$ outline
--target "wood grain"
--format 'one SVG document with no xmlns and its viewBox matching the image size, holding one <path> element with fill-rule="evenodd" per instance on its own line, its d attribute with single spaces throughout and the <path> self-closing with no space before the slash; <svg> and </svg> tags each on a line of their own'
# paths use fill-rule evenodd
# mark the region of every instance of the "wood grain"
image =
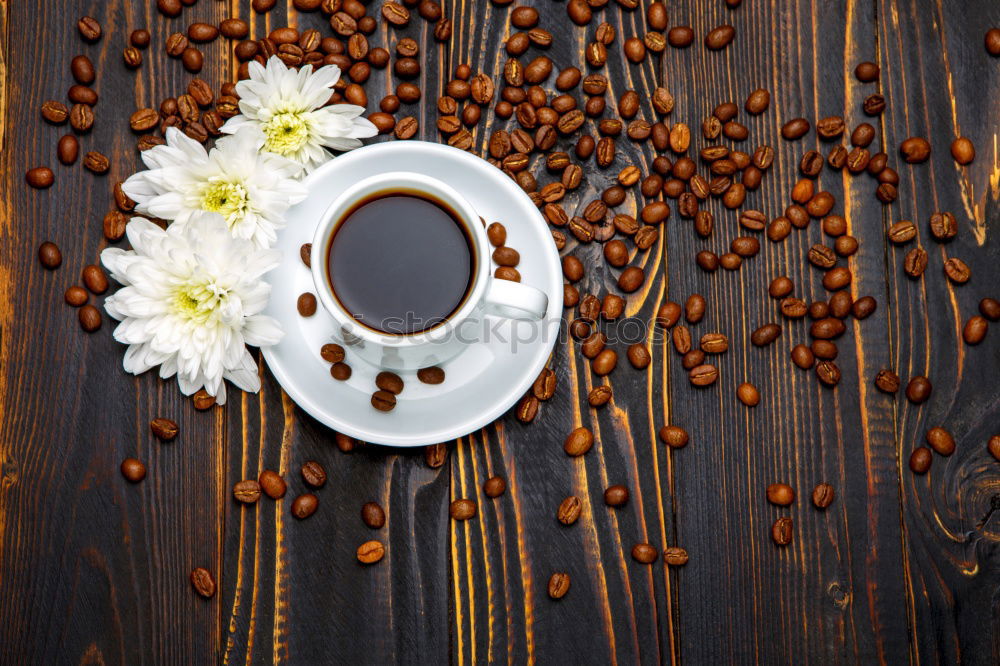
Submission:
<svg viewBox="0 0 1000 666">
<path fill-rule="evenodd" d="M 746 2 L 735 12 L 718 0 L 669 5 L 671 25 L 692 25 L 696 43 L 634 65 L 623 58 L 622 41 L 645 33 L 645 2 L 632 12 L 610 2 L 584 29 L 567 22 L 565 3 L 533 2 L 555 41 L 545 52 L 559 68 L 574 64 L 601 20 L 617 29 L 607 64 L 609 117 L 622 91 L 636 90 L 645 120 L 658 119 L 648 100 L 655 86 L 667 87 L 678 102 L 664 123 L 688 123 L 694 135 L 717 102 L 742 102 L 758 86 L 772 91 L 771 108 L 758 118 L 740 112 L 751 138 L 734 148 L 775 147 L 776 163 L 745 204 L 774 218 L 786 207 L 804 150 L 830 148 L 811 133 L 792 143 L 777 138 L 788 118 L 844 115 L 849 127 L 868 119 L 901 178 L 899 202 L 884 207 L 873 198 L 873 179 L 824 169 L 817 183 L 832 193 L 862 249 L 847 262 L 855 276 L 851 294 L 876 296 L 879 310 L 838 339 L 841 385 L 832 391 L 790 363 L 789 349 L 807 339 L 807 322 L 786 322 L 765 289 L 773 276 L 788 275 L 806 301 L 830 298 L 804 254 L 824 237 L 816 221 L 778 245 L 768 242 L 736 272 L 704 273 L 693 261 L 698 250 L 725 251 L 740 231 L 735 214 L 711 199 L 716 231 L 704 241 L 674 212 L 653 248 L 630 257 L 648 276 L 643 288 L 628 297 L 627 316 L 648 323 L 661 303 L 701 292 L 709 306 L 693 337 L 719 330 L 731 338 L 715 387 L 694 390 L 662 330 L 614 327 L 619 366 L 606 380 L 596 377 L 573 339 L 557 346 L 550 363 L 560 386 L 531 425 L 508 416 L 453 443 L 444 467 L 429 469 L 421 452 L 364 445 L 347 455 L 336 448 L 333 433 L 300 411 L 262 366 L 259 395 L 232 394 L 228 405 L 197 413 L 170 381 L 125 375 L 110 321 L 96 335 L 83 335 L 61 294 L 106 245 L 99 232 L 113 184 L 139 168 L 127 114 L 183 90 L 192 76 L 161 53 L 165 37 L 195 21 L 247 18 L 257 38 L 284 24 L 330 31 L 320 13 L 301 14 L 283 0 L 267 15 L 256 15 L 245 0 L 203 1 L 171 21 L 157 14 L 154 2 L 59 0 L 35 4 L 0 0 L 0 564 L 0 663 L 640 663 L 994 663 L 1000 660 L 997 606 L 1000 469 L 984 448 L 1000 414 L 996 330 L 977 348 L 962 344 L 961 327 L 984 295 L 996 296 L 998 252 L 989 234 L 1000 218 L 997 96 L 1000 64 L 982 48 L 983 26 L 1000 24 L 1000 8 L 988 0 L 863 0 Z M 421 101 L 398 112 L 420 118 L 419 138 L 438 141 L 436 101 L 459 62 L 501 80 L 511 7 L 461 0 L 443 4 L 455 27 L 449 44 L 435 43 L 430 25 L 416 18 L 402 31 L 379 25 L 370 42 L 391 50 L 406 35 L 422 46 Z M 64 130 L 42 123 L 37 110 L 45 99 L 63 99 L 70 84 L 69 58 L 87 52 L 99 70 L 97 124 L 81 144 L 114 157 L 107 178 L 56 164 L 53 147 Z M 569 213 L 581 211 L 630 163 L 649 173 L 654 148 L 622 139 L 612 167 L 586 162 L 587 182 L 563 202 Z M 932 259 L 926 276 L 913 282 L 901 272 L 905 250 L 886 243 L 885 228 L 897 219 L 914 219 Z M 920 408 L 873 389 L 881 367 L 931 376 L 935 396 Z M 938 423 L 954 432 L 959 449 L 919 478 L 906 469 L 910 450 Z M 286 498 L 247 507 L 231 499 L 233 483 L 274 468 L 290 483 Z M 307 460 L 321 461 L 329 475 L 316 515 L 303 522 L 290 515 L 291 500 L 306 489 L 298 470 Z M 601 296 L 618 288 L 599 246 L 571 240 L 566 249 L 588 266 L 581 290 Z M 692 560 L 684 568 L 638 564 L 629 552 L 639 542 L 687 548 Z M 205 45 L 205 79 L 217 84 L 236 76 L 230 43 Z M 138 72 L 126 71 L 120 56 L 130 30 L 148 26 L 154 39 Z M 930 137 L 934 153 L 926 165 L 905 165 L 895 147 L 912 134 Z M 951 210 L 961 222 L 959 237 L 941 246 L 926 231 L 934 210 Z M 586 457 L 568 458 L 560 444 L 580 424 L 593 429 L 598 441 Z M 220 592 L 208 602 L 195 596 L 186 578 L 194 565 L 214 571 Z M 799 497 L 789 510 L 768 505 L 763 490 L 778 479 L 794 485 Z M 719 53 L 701 46 L 703 34 L 723 22 L 736 26 L 736 41 Z M 956 288 L 941 273 L 945 256 L 961 256 L 973 270 L 971 283 Z M 972 166 L 956 167 L 947 146 L 959 134 L 972 138 L 979 153 Z M 386 559 L 371 568 L 358 565 L 354 550 L 371 537 L 387 543 Z M 44 192 L 25 187 L 23 173 L 41 163 L 54 166 L 57 184 Z M 56 273 L 39 268 L 35 250 L 44 239 L 59 243 L 65 259 Z M 749 331 L 770 320 L 783 324 L 783 336 L 767 349 L 750 346 Z M 147 426 L 158 415 L 178 421 L 182 436 L 169 445 L 156 442 Z M 647 341 L 654 359 L 646 373 L 630 368 L 624 349 L 637 338 Z M 681 450 L 666 449 L 655 435 L 668 422 L 686 427 L 692 442 Z M 100 19 L 105 36 L 94 46 L 80 42 L 74 21 L 85 13 Z M 583 499 L 583 517 L 570 527 L 556 521 L 558 502 L 572 493 Z M 778 515 L 793 516 L 796 539 L 781 550 L 768 537 Z M 483 156 L 491 131 L 516 125 L 485 112 L 472 151 Z M 367 87 L 371 108 L 396 86 L 388 70 L 374 71 Z M 810 506 L 809 492 L 821 480 L 835 485 L 838 499 L 823 513 Z M 117 469 L 126 455 L 145 460 L 150 477 L 133 487 Z M 366 500 L 386 507 L 387 527 L 373 532 L 358 517 Z M 476 500 L 478 516 L 462 523 L 448 519 L 448 503 L 457 497 Z M 571 574 L 571 592 L 559 602 L 547 597 L 547 578 L 557 570 Z M 879 84 L 861 84 L 851 74 L 858 61 L 872 59 L 883 68 Z M 887 113 L 872 121 L 860 111 L 863 98 L 876 90 L 887 97 Z M 760 387 L 762 403 L 752 410 L 737 402 L 734 388 L 744 380 Z M 603 490 L 617 483 L 628 485 L 632 499 L 619 510 L 604 506 Z M 600 410 L 587 407 L 587 391 L 605 381 L 616 397 Z M 507 479 L 507 493 L 491 500 L 481 487 L 494 474 Z M 635 214 L 643 203 L 637 191 L 618 210 Z M 537 157 L 533 170 L 541 185 L 552 178 Z"/>
</svg>

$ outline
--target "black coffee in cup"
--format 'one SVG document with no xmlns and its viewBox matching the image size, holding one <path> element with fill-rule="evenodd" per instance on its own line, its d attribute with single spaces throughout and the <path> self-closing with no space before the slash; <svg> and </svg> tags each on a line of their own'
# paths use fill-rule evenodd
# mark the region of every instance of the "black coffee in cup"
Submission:
<svg viewBox="0 0 1000 666">
<path fill-rule="evenodd" d="M 328 249 L 327 276 L 334 295 L 342 307 L 363 325 L 383 333 L 405 335 L 421 332 L 441 324 L 460 309 L 472 287 L 476 264 L 473 242 L 460 217 L 445 204 L 423 193 L 405 190 L 393 190 L 373 194 L 357 202 L 337 220 Z"/>
</svg>

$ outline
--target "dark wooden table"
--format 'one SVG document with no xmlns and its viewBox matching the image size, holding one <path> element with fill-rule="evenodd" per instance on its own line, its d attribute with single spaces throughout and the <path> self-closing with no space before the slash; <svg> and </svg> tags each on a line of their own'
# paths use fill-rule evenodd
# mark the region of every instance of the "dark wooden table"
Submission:
<svg viewBox="0 0 1000 666">
<path fill-rule="evenodd" d="M 694 330 L 729 333 L 732 349 L 718 360 L 722 380 L 710 390 L 693 390 L 669 344 L 655 343 L 650 371 L 639 374 L 623 361 L 610 379 L 617 397 L 599 412 L 586 408 L 585 394 L 595 382 L 574 343 L 560 345 L 552 359 L 560 389 L 529 427 L 510 417 L 449 445 L 450 458 L 440 470 L 427 467 L 422 451 L 363 446 L 349 455 L 337 451 L 332 433 L 298 410 L 265 370 L 260 395 L 233 394 L 228 406 L 199 414 L 170 381 L 125 375 L 109 321 L 98 334 L 84 335 L 61 294 L 102 250 L 101 218 L 111 205 L 110 186 L 138 168 L 128 113 L 183 90 L 191 76 L 161 54 L 165 36 L 195 20 L 249 17 L 258 36 L 277 25 L 322 26 L 322 18 L 279 7 L 265 18 L 252 15 L 248 0 L 202 1 L 175 21 L 158 16 L 153 0 L 8 0 L 0 2 L 0 162 L 0 663 L 20 663 L 481 663 L 997 663 L 1000 659 L 1000 467 L 984 446 L 1000 428 L 997 333 L 975 348 L 961 344 L 961 326 L 983 296 L 999 294 L 1000 164 L 997 145 L 1000 62 L 982 48 L 985 29 L 1000 24 L 1000 5 L 992 0 L 747 0 L 734 12 L 720 0 L 670 2 L 671 23 L 693 25 L 696 44 L 631 66 L 621 57 L 621 37 L 645 32 L 643 14 L 609 5 L 586 30 L 569 24 L 563 2 L 534 1 L 557 40 L 548 52 L 560 67 L 574 63 L 602 17 L 619 29 L 608 67 L 614 98 L 629 86 L 639 91 L 648 118 L 650 90 L 664 84 L 678 99 L 670 120 L 697 127 L 714 105 L 764 87 L 773 91 L 770 111 L 749 121 L 751 141 L 775 145 L 777 163 L 747 203 L 772 217 L 785 208 L 799 158 L 816 137 L 789 143 L 776 138 L 783 119 L 841 114 L 856 125 L 863 97 L 878 89 L 888 100 L 876 140 L 901 173 L 900 199 L 886 208 L 873 199 L 873 180 L 828 171 L 821 176 L 862 247 L 851 260 L 854 296 L 875 295 L 879 310 L 840 340 L 841 384 L 831 391 L 788 362 L 789 347 L 806 339 L 804 323 L 788 325 L 777 345 L 750 347 L 747 330 L 781 317 L 764 290 L 772 276 L 788 274 L 807 298 L 824 298 L 819 272 L 803 263 L 804 252 L 822 237 L 817 224 L 747 261 L 739 272 L 703 273 L 692 260 L 698 249 L 724 251 L 738 227 L 716 200 L 717 233 L 703 242 L 674 214 L 660 243 L 635 257 L 651 277 L 629 301 L 629 313 L 648 320 L 660 302 L 698 292 L 708 297 L 707 319 Z M 402 32 L 379 27 L 372 42 L 390 47 L 401 34 L 419 39 L 425 54 L 420 137 L 436 141 L 434 102 L 456 63 L 499 75 L 510 8 L 466 0 L 444 4 L 456 27 L 449 48 L 435 43 L 427 24 L 416 19 Z M 55 163 L 58 129 L 42 123 L 37 108 L 70 86 L 69 59 L 87 52 L 99 68 L 97 126 L 82 143 L 115 157 L 105 179 Z M 931 260 L 925 278 L 910 281 L 902 272 L 903 250 L 885 243 L 885 228 L 898 219 L 914 219 Z M 286 500 L 245 507 L 232 501 L 231 485 L 266 468 L 281 469 L 293 488 Z M 288 511 L 301 462 L 321 460 L 330 474 L 317 515 L 299 522 Z M 881 367 L 932 378 L 934 397 L 920 407 L 874 390 L 873 378 Z M 360 505 L 373 499 L 387 507 L 387 556 L 378 566 L 360 567 L 354 549 L 375 534 L 359 521 Z M 921 477 L 906 469 L 909 453 L 937 423 L 953 431 L 959 448 Z M 629 162 L 648 170 L 653 149 L 629 146 L 610 170 L 588 169 L 588 183 L 568 201 L 586 203 Z M 691 559 L 684 568 L 638 564 L 629 555 L 634 542 L 686 547 Z M 599 294 L 615 286 L 598 246 L 570 246 L 591 268 L 584 288 Z M 126 71 L 120 55 L 130 29 L 149 26 L 154 41 L 139 72 Z M 223 41 L 208 46 L 204 77 L 217 84 L 234 76 L 236 65 Z M 947 247 L 930 240 L 925 223 L 934 210 L 953 210 L 961 232 Z M 566 458 L 561 439 L 580 423 L 593 428 L 599 443 L 583 459 Z M 905 166 L 895 148 L 910 135 L 930 136 L 934 153 L 926 165 Z M 215 571 L 220 591 L 210 602 L 196 596 L 186 578 L 194 565 Z M 777 479 L 793 484 L 800 497 L 789 511 L 768 505 L 763 489 Z M 724 52 L 707 52 L 700 37 L 724 21 L 736 26 L 737 38 Z M 569 493 L 584 498 L 584 517 L 569 529 L 555 521 L 555 507 Z M 957 288 L 941 275 L 944 256 L 960 256 L 972 267 L 972 282 Z M 46 238 L 60 243 L 65 263 L 55 274 L 40 269 L 34 253 Z M 58 181 L 49 191 L 32 191 L 22 181 L 26 168 L 52 164 Z M 950 158 L 947 146 L 960 133 L 976 142 L 978 159 L 963 169 Z M 172 444 L 156 443 L 147 424 L 158 415 L 178 420 L 182 435 Z M 671 452 L 654 435 L 668 421 L 692 433 L 689 447 Z M 97 45 L 83 45 L 74 24 L 83 13 L 100 19 L 106 34 Z M 795 519 L 795 540 L 785 549 L 772 544 L 768 529 L 782 513 Z M 138 486 L 125 483 L 117 468 L 127 455 L 145 460 L 150 476 Z M 838 499 L 823 513 L 810 506 L 808 492 L 821 480 L 834 484 Z M 449 520 L 448 502 L 460 496 L 477 500 L 480 514 L 466 523 Z M 629 485 L 633 499 L 621 510 L 605 508 L 601 491 L 613 482 Z M 760 387 L 764 400 L 752 411 L 736 402 L 735 386 L 746 379 Z M 569 571 L 573 588 L 559 603 L 545 594 L 550 573 Z M 881 64 L 880 84 L 859 85 L 851 71 L 863 59 Z M 493 473 L 507 478 L 508 493 L 491 501 L 480 488 Z M 380 71 L 367 86 L 373 104 L 392 87 Z M 484 122 L 474 133 L 480 155 L 493 125 Z"/>
</svg>

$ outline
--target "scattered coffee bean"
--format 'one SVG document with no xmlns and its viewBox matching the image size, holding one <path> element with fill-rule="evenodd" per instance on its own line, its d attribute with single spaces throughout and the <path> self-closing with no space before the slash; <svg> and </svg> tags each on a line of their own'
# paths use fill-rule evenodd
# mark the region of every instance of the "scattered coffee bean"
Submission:
<svg viewBox="0 0 1000 666">
<path fill-rule="evenodd" d="M 476 503 L 472 500 L 468 499 L 459 499 L 451 502 L 449 509 L 449 513 L 452 519 L 460 521 L 468 520 L 476 515 L 477 511 Z"/>
<path fill-rule="evenodd" d="M 382 390 L 397 395 L 403 391 L 404 387 L 404 383 L 401 377 L 393 372 L 383 371 L 378 373 L 375 382 L 377 387 Z"/>
<path fill-rule="evenodd" d="M 291 507 L 291 512 L 293 516 L 301 520 L 309 517 L 314 514 L 318 507 L 318 500 L 317 496 L 311 493 L 305 493 L 296 497 L 293 501 Z"/>
<path fill-rule="evenodd" d="M 789 506 L 795 501 L 795 491 L 790 485 L 783 483 L 773 483 L 768 486 L 766 490 L 767 501 L 777 506 Z"/>
<path fill-rule="evenodd" d="M 811 497 L 813 505 L 818 509 L 825 509 L 831 505 L 835 497 L 834 487 L 826 483 L 820 483 L 813 489 Z"/>
<path fill-rule="evenodd" d="M 169 419 L 163 418 L 156 418 L 150 422 L 150 428 L 153 435 L 158 439 L 164 442 L 169 442 L 174 440 L 179 434 L 179 427 L 177 423 Z"/>
<path fill-rule="evenodd" d="M 380 529 L 385 525 L 386 519 L 385 513 L 381 506 L 375 502 L 366 502 L 361 509 L 361 518 L 364 524 L 370 528 L 375 529 Z"/>
<path fill-rule="evenodd" d="M 307 485 L 313 488 L 321 488 L 326 482 L 327 476 L 325 470 L 321 464 L 315 461 L 308 461 L 301 466 L 301 474 L 304 481 Z"/>
<path fill-rule="evenodd" d="M 501 476 L 492 476 L 484 483 L 483 490 L 485 495 L 491 498 L 496 498 L 504 494 L 506 487 L 506 482 Z"/>
<path fill-rule="evenodd" d="M 876 387 L 882 392 L 894 394 L 898 391 L 901 385 L 900 379 L 896 373 L 888 369 L 881 369 L 877 374 L 875 380 Z"/>
<path fill-rule="evenodd" d="M 629 492 L 627 487 L 623 485 L 611 485 L 604 492 L 604 500 L 606 505 L 610 507 L 620 507 L 625 505 L 629 499 Z"/>
<path fill-rule="evenodd" d="M 311 317 L 317 312 L 317 300 L 315 294 L 309 292 L 305 292 L 298 297 L 297 302 L 297 309 L 301 317 Z"/>
<path fill-rule="evenodd" d="M 655 561 L 658 556 L 658 549 L 647 543 L 640 543 L 634 545 L 631 551 L 632 558 L 639 562 L 645 564 L 649 564 Z"/>
<path fill-rule="evenodd" d="M 771 529 L 771 533 L 772 539 L 776 545 L 785 546 L 791 543 L 793 536 L 793 523 L 791 517 L 781 517 L 776 520 Z"/>
<path fill-rule="evenodd" d="M 36 189 L 45 189 L 51 187 L 54 182 L 54 175 L 51 169 L 47 167 L 36 167 L 27 171 L 25 179 L 29 186 Z"/>
<path fill-rule="evenodd" d="M 87 304 L 78 309 L 78 320 L 82 329 L 86 332 L 91 333 L 99 330 L 102 324 L 102 316 L 99 310 L 93 305 Z"/>
<path fill-rule="evenodd" d="M 982 299 L 979 304 L 979 311 L 984 317 L 990 321 L 996 321 L 1000 320 L 1000 302 L 995 299 L 986 297 Z"/>
<path fill-rule="evenodd" d="M 920 404 L 929 399 L 932 391 L 932 387 L 931 383 L 926 377 L 917 375 L 911 378 L 906 388 L 905 393 L 908 400 L 914 404 Z"/>
<path fill-rule="evenodd" d="M 743 404 L 749 407 L 755 407 L 760 401 L 760 395 L 758 389 L 751 383 L 746 382 L 739 385 L 737 389 L 737 397 Z"/>
<path fill-rule="evenodd" d="M 991 455 L 998 461 L 1000 461 L 1000 435 L 994 435 L 988 439 L 987 448 Z"/>
<path fill-rule="evenodd" d="M 101 38 L 102 30 L 100 23 L 92 17 L 84 16 L 78 20 L 77 27 L 79 32 L 83 40 L 92 43 L 97 41 Z"/>
<path fill-rule="evenodd" d="M 251 504 L 255 503 L 259 500 L 261 493 L 261 488 L 259 482 L 251 479 L 241 481 L 236 483 L 233 488 L 233 495 L 236 500 L 245 504 Z"/>
<path fill-rule="evenodd" d="M 909 461 L 909 466 L 912 472 L 922 475 L 928 471 L 932 462 L 932 454 L 930 449 L 926 447 L 917 447 L 911 454 Z"/>
<path fill-rule="evenodd" d="M 659 429 L 658 435 L 661 441 L 671 448 L 677 449 L 685 447 L 688 444 L 689 436 L 686 430 L 679 426 L 673 425 L 666 425 Z"/>
<path fill-rule="evenodd" d="M 368 565 L 377 563 L 385 556 L 385 547 L 381 542 L 374 540 L 370 540 L 360 545 L 356 552 L 357 559 L 360 563 Z"/>
<path fill-rule="evenodd" d="M 588 452 L 593 445 L 594 441 L 594 437 L 592 433 L 588 428 L 581 426 L 571 431 L 564 441 L 564 450 L 567 455 L 574 457 L 581 456 Z"/>
<path fill-rule="evenodd" d="M 331 366 L 330 373 L 333 378 L 339 381 L 346 381 L 352 376 L 352 368 L 347 364 L 343 362 L 336 362 Z"/>
<path fill-rule="evenodd" d="M 137 483 L 142 481 L 146 476 L 146 467 L 142 462 L 134 458 L 125 458 L 121 464 L 120 471 L 125 479 L 132 483 Z"/>
<path fill-rule="evenodd" d="M 286 482 L 279 474 L 271 470 L 263 470 L 258 478 L 258 483 L 262 491 L 270 498 L 276 500 L 281 498 L 285 495 L 287 488 Z"/>
<path fill-rule="evenodd" d="M 567 573 L 557 572 L 552 574 L 548 582 L 547 591 L 550 598 L 556 600 L 563 598 L 569 590 L 570 586 L 570 578 Z M 589 18 L 589 8 L 584 0 L 570 0 L 568 7 L 580 6 L 587 7 L 587 14 Z"/>
<path fill-rule="evenodd" d="M 573 525 L 579 518 L 582 511 L 582 502 L 577 496 L 569 496 L 562 501 L 557 511 L 557 518 L 559 522 L 565 525 Z"/>
<path fill-rule="evenodd" d="M 931 427 L 926 434 L 926 441 L 931 448 L 940 455 L 945 456 L 949 456 L 954 452 L 956 447 L 954 439 L 948 431 L 940 427 Z"/>
<path fill-rule="evenodd" d="M 989 325 L 986 318 L 978 315 L 969 318 L 963 328 L 963 338 L 967 345 L 976 345 L 982 342 L 988 330 Z"/>
<path fill-rule="evenodd" d="M 669 547 L 664 550 L 664 561 L 671 566 L 683 566 L 688 562 L 689 558 L 688 554 L 685 549 L 678 547 Z"/>
<path fill-rule="evenodd" d="M 443 383 L 445 379 L 445 371 L 441 368 L 437 366 L 432 366 L 430 367 L 422 368 L 417 371 L 417 376 L 419 381 L 426 384 L 435 385 Z"/>
<path fill-rule="evenodd" d="M 971 276 L 971 272 L 969 268 L 962 260 L 955 257 L 951 257 L 944 261 L 944 271 L 949 280 L 957 284 L 962 284 L 967 283 Z"/>
</svg>

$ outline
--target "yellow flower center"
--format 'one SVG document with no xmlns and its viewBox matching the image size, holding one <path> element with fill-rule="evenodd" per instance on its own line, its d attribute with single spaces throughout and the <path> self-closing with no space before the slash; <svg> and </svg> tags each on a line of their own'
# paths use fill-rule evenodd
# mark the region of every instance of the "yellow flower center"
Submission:
<svg viewBox="0 0 1000 666">
<path fill-rule="evenodd" d="M 226 220 L 230 228 L 246 214 L 248 205 L 248 192 L 242 183 L 218 182 L 208 185 L 204 190 L 202 196 L 202 208 L 207 211 L 221 214 Z"/>
<path fill-rule="evenodd" d="M 270 120 L 263 124 L 262 129 L 266 137 L 264 148 L 269 152 L 275 153 L 286 156 L 296 153 L 309 139 L 309 127 L 307 119 L 303 118 L 302 113 L 298 111 L 277 112 Z"/>
<path fill-rule="evenodd" d="M 179 287 L 175 293 L 173 301 L 173 313 L 197 325 L 203 325 L 215 316 L 217 309 L 222 305 L 223 297 L 210 287 L 208 283 L 196 283 L 192 282 Z"/>
</svg>

